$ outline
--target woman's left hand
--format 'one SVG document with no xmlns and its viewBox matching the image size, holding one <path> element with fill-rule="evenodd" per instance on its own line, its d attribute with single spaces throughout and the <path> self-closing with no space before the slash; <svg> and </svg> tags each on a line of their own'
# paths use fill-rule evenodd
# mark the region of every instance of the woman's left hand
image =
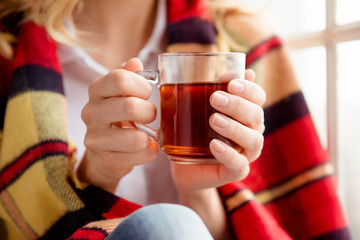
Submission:
<svg viewBox="0 0 360 240">
<path fill-rule="evenodd" d="M 264 90 L 258 85 L 254 83 L 255 73 L 251 70 L 246 70 L 245 75 L 245 80 L 234 79 L 229 82 L 228 87 L 228 92 L 217 91 L 213 93 L 210 99 L 211 106 L 219 112 L 212 115 L 209 120 L 212 128 L 218 133 L 226 138 L 230 139 L 241 147 L 243 151 L 239 152 L 225 143 L 215 139 L 210 142 L 210 149 L 214 157 L 222 164 L 212 165 L 192 165 L 172 164 L 172 173 L 174 181 L 180 195 L 183 193 L 190 193 L 199 190 L 218 187 L 228 183 L 244 179 L 249 174 L 249 163 L 255 160 L 259 157 L 263 146 L 264 118 L 264 113 L 261 106 L 264 104 L 266 97 Z"/>
<path fill-rule="evenodd" d="M 212 115 L 209 120 L 212 128 L 221 135 L 231 140 L 237 144 L 243 149 L 240 153 L 225 143 L 215 139 L 210 142 L 210 149 L 214 157 L 222 164 L 212 165 L 185 165 L 174 163 L 171 164 L 172 176 L 178 192 L 180 203 L 191 208 L 197 212 L 205 223 L 208 228 L 215 239 L 233 239 L 232 231 L 228 223 L 228 218 L 222 202 L 216 188 L 231 182 L 243 180 L 249 173 L 249 163 L 255 160 L 259 157 L 263 146 L 264 114 L 261 106 L 265 101 L 265 92 L 260 86 L 252 82 L 255 77 L 255 73 L 251 70 L 245 71 L 245 80 L 234 79 L 228 83 L 228 92 L 224 92 L 220 91 L 214 92 L 210 98 L 210 102 L 213 108 L 219 112 Z"/>
</svg>

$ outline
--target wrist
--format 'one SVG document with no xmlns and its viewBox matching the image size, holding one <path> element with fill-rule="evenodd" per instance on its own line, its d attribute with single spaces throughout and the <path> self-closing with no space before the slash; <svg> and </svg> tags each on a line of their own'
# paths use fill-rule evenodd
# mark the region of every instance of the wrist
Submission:
<svg viewBox="0 0 360 240">
<path fill-rule="evenodd" d="M 178 194 L 179 200 L 182 205 L 185 205 L 191 207 L 190 205 L 194 205 L 201 204 L 205 201 L 210 198 L 216 197 L 218 194 L 216 188 L 205 188 L 207 189 L 193 190 L 179 190 L 178 188 Z"/>
<path fill-rule="evenodd" d="M 214 239 L 233 239 L 233 235 L 229 224 L 226 212 L 218 192 L 216 188 L 209 188 L 193 191 L 182 191 L 178 192 L 179 196 L 180 203 L 194 210 L 202 219 L 211 233 Z"/>
<path fill-rule="evenodd" d="M 113 176 L 110 174 L 108 170 L 103 167 L 101 163 L 101 159 L 94 159 L 98 157 L 93 155 L 94 154 L 87 150 L 85 153 L 81 163 L 77 172 L 78 179 L 82 182 L 96 186 L 100 188 L 109 192 L 114 193 L 119 182 L 121 178 L 131 171 L 131 168 L 122 169 L 121 173 L 118 173 Z"/>
</svg>

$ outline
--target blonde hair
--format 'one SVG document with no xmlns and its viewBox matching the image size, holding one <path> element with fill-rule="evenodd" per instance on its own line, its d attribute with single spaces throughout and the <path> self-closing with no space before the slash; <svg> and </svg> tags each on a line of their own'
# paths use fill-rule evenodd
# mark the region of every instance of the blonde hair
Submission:
<svg viewBox="0 0 360 240">
<path fill-rule="evenodd" d="M 32 21 L 40 25 L 44 26 L 48 34 L 57 42 L 72 46 L 77 45 L 82 45 L 81 41 L 68 31 L 71 29 L 75 29 L 71 19 L 72 15 L 76 8 L 79 8 L 79 4 L 81 0 L 0 0 L 0 24 L 5 17 L 17 14 L 21 14 L 23 19 L 19 22 Z M 225 32 L 224 23 L 225 17 L 229 14 L 254 14 L 254 12 L 248 10 L 244 10 L 241 6 L 241 0 L 208 0 L 209 10 L 212 17 L 212 20 L 222 40 L 219 43 L 223 42 L 227 47 L 235 51 L 244 52 L 245 48 L 232 39 L 226 31 Z M 13 48 L 10 46 L 16 42 L 16 38 L 12 33 L 0 31 L 0 54 L 9 59 L 13 58 Z"/>
<path fill-rule="evenodd" d="M 66 44 L 75 45 L 78 40 L 70 33 L 68 28 L 73 28 L 71 18 L 72 14 L 79 1 L 80 0 L 0 0 L 0 23 L 5 18 L 12 15 L 18 15 L 22 16 L 20 22 L 32 21 L 40 25 L 44 26 L 47 32 L 55 41 Z M 12 33 L 1 31 L 0 34 L 0 54 L 6 58 L 11 59 L 13 55 L 13 51 L 11 45 L 16 42 L 16 38 Z"/>
<path fill-rule="evenodd" d="M 251 15 L 258 14 L 253 10 L 244 8 L 241 4 L 241 0 L 208 0 L 210 14 L 212 18 L 213 23 L 218 33 L 218 46 L 220 51 L 230 51 L 230 48 L 232 51 L 245 52 L 247 49 L 247 47 L 240 44 L 233 39 L 228 33 L 225 28 L 225 18 L 230 15 Z"/>
</svg>

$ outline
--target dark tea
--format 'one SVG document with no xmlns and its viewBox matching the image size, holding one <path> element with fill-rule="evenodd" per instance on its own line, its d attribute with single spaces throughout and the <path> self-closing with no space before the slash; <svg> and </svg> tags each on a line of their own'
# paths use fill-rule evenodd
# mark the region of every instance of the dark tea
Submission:
<svg viewBox="0 0 360 240">
<path fill-rule="evenodd" d="M 225 138 L 217 133 L 210 127 L 209 120 L 210 116 L 217 111 L 210 105 L 209 99 L 212 93 L 217 90 L 227 91 L 227 83 L 216 83 L 208 82 L 206 83 L 169 83 L 161 85 L 160 89 L 161 103 L 161 141 L 162 151 L 174 158 L 178 157 L 181 158 L 213 158 L 209 148 L 210 141 L 215 138 L 220 140 L 236 148 L 240 148 L 235 143 Z"/>
</svg>

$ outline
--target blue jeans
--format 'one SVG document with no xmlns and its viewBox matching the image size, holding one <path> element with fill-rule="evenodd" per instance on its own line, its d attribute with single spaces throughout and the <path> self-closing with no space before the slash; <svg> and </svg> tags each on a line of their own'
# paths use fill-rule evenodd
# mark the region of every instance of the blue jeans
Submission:
<svg viewBox="0 0 360 240">
<path fill-rule="evenodd" d="M 164 239 L 165 240 L 204 240 L 213 239 L 205 225 L 199 216 L 191 209 L 180 205 L 172 204 L 154 204 L 142 208 L 136 211 L 123 220 L 105 240 L 145 240 L 149 239 L 160 240 Z"/>
</svg>

